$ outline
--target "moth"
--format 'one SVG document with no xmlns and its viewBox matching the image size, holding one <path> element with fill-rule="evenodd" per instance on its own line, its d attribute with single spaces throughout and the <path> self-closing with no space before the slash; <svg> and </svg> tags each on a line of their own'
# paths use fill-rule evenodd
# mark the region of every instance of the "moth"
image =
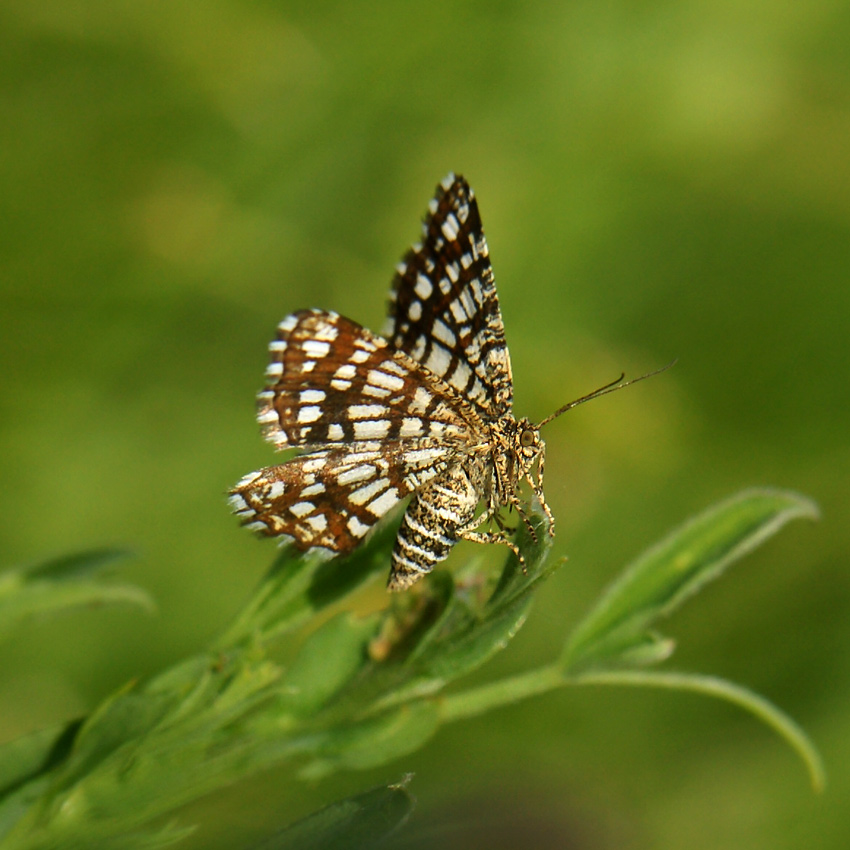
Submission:
<svg viewBox="0 0 850 850">
<path fill-rule="evenodd" d="M 265 535 L 279 537 L 303 551 L 321 549 L 332 555 L 348 553 L 362 541 L 379 519 L 410 495 L 392 552 L 389 590 L 407 589 L 446 557 L 459 540 L 505 545 L 524 561 L 501 517 L 502 508 L 513 508 L 534 534 L 518 490 L 525 481 L 540 502 L 552 535 L 555 523 L 543 493 L 545 447 L 539 429 L 570 408 L 635 381 L 618 380 L 564 406 L 538 423 L 514 417 L 511 364 L 488 249 L 475 196 L 463 176 L 451 174 L 439 184 L 423 223 L 421 243 L 414 245 L 397 268 L 392 288 L 387 329 L 382 337 L 333 312 L 314 309 L 296 312 L 283 319 L 270 346 L 271 361 L 266 371 L 267 385 L 258 395 L 258 419 L 266 438 L 279 450 L 298 447 L 303 453 L 283 463 L 244 476 L 230 492 L 230 505 L 245 527 Z"/>
</svg>

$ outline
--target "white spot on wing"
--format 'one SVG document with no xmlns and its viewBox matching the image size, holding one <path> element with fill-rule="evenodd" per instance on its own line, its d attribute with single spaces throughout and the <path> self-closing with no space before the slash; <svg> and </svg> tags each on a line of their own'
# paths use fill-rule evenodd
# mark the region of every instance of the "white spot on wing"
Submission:
<svg viewBox="0 0 850 850">
<path fill-rule="evenodd" d="M 451 385 L 464 391 L 469 384 L 472 373 L 467 364 L 462 361 L 458 361 L 455 369 L 449 379 Z"/>
<path fill-rule="evenodd" d="M 452 348 L 456 345 L 456 336 L 452 331 L 443 321 L 438 319 L 434 322 L 432 332 L 434 337 L 444 343 L 447 347 Z"/>
<path fill-rule="evenodd" d="M 392 394 L 390 390 L 368 384 L 365 384 L 362 390 L 363 394 L 373 397 L 380 398 L 385 398 Z"/>
<path fill-rule="evenodd" d="M 304 463 L 303 467 L 304 473 L 312 473 L 317 472 L 325 466 L 327 458 L 325 454 L 312 458 Z"/>
<path fill-rule="evenodd" d="M 315 533 L 320 533 L 327 529 L 327 519 L 324 514 L 316 514 L 316 515 L 308 517 L 305 521 Z"/>
<path fill-rule="evenodd" d="M 285 492 L 285 483 L 276 479 L 269 487 L 266 496 L 270 500 L 279 498 Z"/>
<path fill-rule="evenodd" d="M 469 289 L 464 289 L 460 296 L 464 310 L 468 316 L 473 316 L 476 312 L 476 304 L 472 297 Z M 480 292 L 479 297 L 480 299 Z"/>
<path fill-rule="evenodd" d="M 392 375 L 380 370 L 373 369 L 368 372 L 367 380 L 373 385 L 385 388 L 392 391 L 398 391 L 402 389 L 404 385 L 404 381 L 399 377 Z"/>
<path fill-rule="evenodd" d="M 329 323 L 322 326 L 316 330 L 314 335 L 316 340 L 331 342 L 335 341 L 339 332 L 338 326 Z"/>
<path fill-rule="evenodd" d="M 369 404 L 363 405 L 352 405 L 348 407 L 347 412 L 350 419 L 365 419 L 373 417 L 378 417 L 387 413 L 387 408 L 383 405 Z"/>
<path fill-rule="evenodd" d="M 317 358 L 321 358 L 326 357 L 330 350 L 330 346 L 328 342 L 317 339 L 307 339 L 302 344 L 303 350 L 308 357 Z"/>
<path fill-rule="evenodd" d="M 433 290 L 433 286 L 430 280 L 423 274 L 419 273 L 414 288 L 415 293 L 423 300 L 426 300 L 431 294 Z"/>
<path fill-rule="evenodd" d="M 348 521 L 347 526 L 351 534 L 355 537 L 359 538 L 364 536 L 369 530 L 370 526 L 364 524 L 355 516 L 351 516 Z"/>
<path fill-rule="evenodd" d="M 459 224 L 453 212 L 448 214 L 441 227 L 442 233 L 449 242 L 455 241 L 457 238 L 459 230 Z"/>
<path fill-rule="evenodd" d="M 376 475 L 376 467 L 369 464 L 360 464 L 339 474 L 336 479 L 338 484 L 344 486 L 358 482 L 368 480 Z"/>
<path fill-rule="evenodd" d="M 303 501 L 294 504 L 289 509 L 290 513 L 299 518 L 301 518 L 313 512 L 315 508 L 312 502 Z"/>
<path fill-rule="evenodd" d="M 421 436 L 423 432 L 422 421 L 421 419 L 414 417 L 403 419 L 401 429 L 400 427 L 399 436 L 403 438 Z"/>
<path fill-rule="evenodd" d="M 405 376 L 409 374 L 409 370 L 399 363 L 394 360 L 387 360 L 381 364 L 381 368 L 385 371 L 393 373 L 400 376 Z"/>
<path fill-rule="evenodd" d="M 240 494 L 232 494 L 228 500 L 229 505 L 235 513 L 246 513 L 252 514 L 256 512 L 251 508 Z"/>
<path fill-rule="evenodd" d="M 354 422 L 354 431 L 355 439 L 360 440 L 380 440 L 387 436 L 390 426 L 390 422 L 386 420 L 366 420 Z"/>
<path fill-rule="evenodd" d="M 389 510 L 400 500 L 396 488 L 390 488 L 385 492 L 370 503 L 366 508 L 377 517 L 384 515 Z"/>
<path fill-rule="evenodd" d="M 314 405 L 301 407 L 298 412 L 297 422 L 301 424 L 311 423 L 317 421 L 321 416 L 321 407 Z"/>
<path fill-rule="evenodd" d="M 451 358 L 448 352 L 440 346 L 434 345 L 424 366 L 434 374 L 441 377 L 445 374 L 449 367 L 451 362 Z"/>
<path fill-rule="evenodd" d="M 317 403 L 324 401 L 326 396 L 324 391 L 317 389 L 307 389 L 300 392 L 299 400 L 302 404 Z"/>
<path fill-rule="evenodd" d="M 426 388 L 420 386 L 416 388 L 413 401 L 410 406 L 410 409 L 417 412 L 424 413 L 434 397 Z"/>
<path fill-rule="evenodd" d="M 353 504 L 362 505 L 377 495 L 381 493 L 389 487 L 389 478 L 381 478 L 363 486 L 350 493 L 348 498 Z"/>
<path fill-rule="evenodd" d="M 352 379 L 356 374 L 356 367 L 349 363 L 341 365 L 335 372 L 333 377 L 343 379 Z"/>
<path fill-rule="evenodd" d="M 423 468 L 431 465 L 445 455 L 445 450 L 441 448 L 427 448 L 423 449 L 413 450 L 405 453 L 405 462 L 411 467 L 416 467 Z"/>
<path fill-rule="evenodd" d="M 470 317 L 465 311 L 460 300 L 456 298 L 450 302 L 449 308 L 453 317 L 458 324 L 464 324 L 469 321 Z"/>
</svg>

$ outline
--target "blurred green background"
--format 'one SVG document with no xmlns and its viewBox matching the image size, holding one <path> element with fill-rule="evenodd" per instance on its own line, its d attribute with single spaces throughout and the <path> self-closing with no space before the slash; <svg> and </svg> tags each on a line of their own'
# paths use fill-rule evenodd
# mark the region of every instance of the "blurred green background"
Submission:
<svg viewBox="0 0 850 850">
<path fill-rule="evenodd" d="M 547 426 L 547 496 L 559 523 L 555 554 L 571 558 L 540 595 L 533 616 L 510 650 L 480 672 L 482 681 L 554 656 L 566 631 L 624 563 L 684 518 L 746 485 L 793 487 L 821 503 L 823 523 L 792 526 L 677 615 L 668 630 L 681 640 L 675 667 L 722 674 L 762 692 L 799 719 L 825 753 L 831 785 L 817 798 L 790 750 L 752 719 L 724 705 L 688 696 L 608 690 L 566 691 L 443 730 L 425 749 L 395 765 L 308 785 L 279 770 L 193 806 L 181 819 L 202 825 L 187 847 L 232 847 L 344 795 L 413 770 L 419 807 L 410 831 L 445 847 L 704 848 L 845 848 L 850 840 L 850 668 L 847 369 L 850 352 L 850 5 L 839 0 L 700 2 L 261 2 L 2 0 L 0 4 L 0 553 L 5 566 L 112 543 L 137 551 L 127 577 L 154 592 L 161 608 L 154 618 L 123 610 L 85 611 L 26 627 L 4 648 L 0 681 L 0 739 L 85 713 L 114 688 L 198 650 L 232 616 L 273 557 L 274 545 L 253 540 L 228 514 L 222 493 L 244 473 L 274 461 L 252 418 L 273 326 L 292 309 L 320 305 L 380 330 L 393 266 L 411 242 L 436 184 L 450 169 L 464 173 L 477 193 L 494 264 L 514 367 L 516 412 L 536 419 L 618 375 L 649 371 L 678 356 L 675 370 L 582 408 Z"/>
</svg>

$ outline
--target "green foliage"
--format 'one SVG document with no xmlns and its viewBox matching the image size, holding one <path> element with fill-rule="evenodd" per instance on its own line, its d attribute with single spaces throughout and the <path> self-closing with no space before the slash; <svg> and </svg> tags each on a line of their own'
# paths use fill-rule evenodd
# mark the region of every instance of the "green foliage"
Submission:
<svg viewBox="0 0 850 850">
<path fill-rule="evenodd" d="M 29 618 L 78 607 L 123 603 L 136 605 L 148 610 L 153 608 L 153 602 L 146 592 L 136 587 L 104 582 L 101 576 L 114 562 L 126 555 L 118 550 L 100 550 L 71 555 L 36 564 L 8 570 L 0 576 L 0 638 L 4 637 Z"/>
<path fill-rule="evenodd" d="M 319 777 L 340 769 L 360 769 L 388 763 L 421 747 L 443 724 L 561 686 L 585 684 L 640 685 L 694 690 L 728 699 L 760 717 L 786 738 L 806 762 L 816 787 L 822 785 L 822 770 L 815 750 L 795 724 L 771 704 L 740 687 L 709 677 L 646 670 L 671 655 L 674 644 L 651 631 L 657 621 L 794 517 L 816 517 L 814 504 L 790 492 L 749 490 L 690 521 L 636 561 L 573 632 L 557 661 L 515 677 L 445 695 L 442 691 L 504 648 L 526 620 L 535 591 L 557 566 L 547 563 L 549 540 L 541 513 L 534 513 L 535 535 L 521 528 L 517 538 L 528 568 L 524 574 L 511 555 L 497 580 L 474 574 L 458 582 L 447 571 L 434 574 L 415 592 L 391 597 L 385 611 L 360 617 L 338 607 L 345 598 L 385 570 L 393 534 L 387 530 L 346 559 L 330 561 L 283 552 L 242 612 L 209 649 L 146 682 L 128 684 L 81 722 L 29 736 L 0 748 L 0 848 L 7 849 L 61 847 L 165 846 L 188 833 L 159 822 L 183 804 L 277 763 L 294 760 L 303 776 Z M 402 788 L 392 786 L 322 811 L 263 846 L 345 846 L 340 836 L 388 831 L 405 818 L 411 802 Z M 62 590 L 69 583 L 84 580 L 94 563 L 70 559 L 63 565 L 32 570 L 26 575 Z M 284 668 L 268 654 L 273 642 L 305 625 L 310 628 L 291 664 Z M 25 595 L 31 583 L 19 578 L 8 585 Z"/>
<path fill-rule="evenodd" d="M 340 850 L 358 850 L 370 847 L 394 833 L 408 818 L 415 803 L 406 788 L 412 776 L 407 775 L 397 784 L 376 788 L 351 798 L 334 803 L 291 826 L 277 835 L 257 846 L 254 850 Z"/>
</svg>

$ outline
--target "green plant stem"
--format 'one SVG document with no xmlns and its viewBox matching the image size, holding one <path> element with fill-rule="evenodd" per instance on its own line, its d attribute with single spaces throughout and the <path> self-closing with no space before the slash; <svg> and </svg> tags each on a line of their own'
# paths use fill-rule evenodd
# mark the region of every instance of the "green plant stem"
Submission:
<svg viewBox="0 0 850 850">
<path fill-rule="evenodd" d="M 566 684 L 563 674 L 557 666 L 553 664 L 476 688 L 440 697 L 439 702 L 440 717 L 445 723 L 477 716 L 497 707 L 513 703 L 535 695 L 545 693 Z"/>
<path fill-rule="evenodd" d="M 565 681 L 565 684 L 575 684 L 637 686 L 689 691 L 726 700 L 751 713 L 771 728 L 795 750 L 806 766 L 813 789 L 817 792 L 822 791 L 826 781 L 825 770 L 819 754 L 800 726 L 790 717 L 764 698 L 748 689 L 720 678 L 708 675 L 668 672 L 623 671 L 580 674 Z"/>
<path fill-rule="evenodd" d="M 564 674 L 555 664 L 439 699 L 441 719 L 446 722 L 474 717 L 495 708 L 550 691 L 558 687 L 582 685 L 636 686 L 683 690 L 723 699 L 749 712 L 765 723 L 790 745 L 803 761 L 815 791 L 821 791 L 825 784 L 825 771 L 818 753 L 803 731 L 790 717 L 766 700 L 748 689 L 716 677 L 695 674 L 637 671 L 618 671 L 587 673 L 575 675 Z"/>
</svg>

